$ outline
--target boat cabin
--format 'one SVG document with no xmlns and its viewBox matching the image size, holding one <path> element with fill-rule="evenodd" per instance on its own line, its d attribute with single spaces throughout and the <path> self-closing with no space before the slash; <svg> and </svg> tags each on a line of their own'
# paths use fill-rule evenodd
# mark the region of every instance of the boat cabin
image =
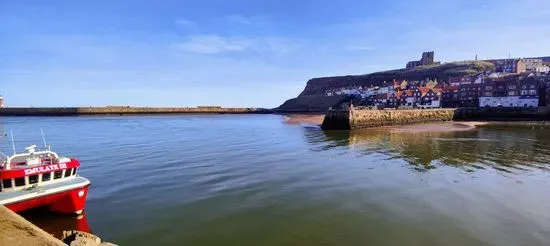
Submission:
<svg viewBox="0 0 550 246">
<path fill-rule="evenodd" d="M 65 157 L 59 157 L 58 154 L 49 149 L 40 151 L 36 151 L 36 144 L 25 148 L 25 152 L 8 156 L 4 156 L 0 161 L 0 192 L 4 192 L 31 189 L 46 184 L 61 182 L 75 177 L 80 164 L 78 160 Z"/>
</svg>

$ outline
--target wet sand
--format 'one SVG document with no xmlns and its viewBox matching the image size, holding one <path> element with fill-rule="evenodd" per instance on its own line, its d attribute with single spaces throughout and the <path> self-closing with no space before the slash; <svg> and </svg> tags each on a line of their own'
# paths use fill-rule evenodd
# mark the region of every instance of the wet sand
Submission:
<svg viewBox="0 0 550 246">
<path fill-rule="evenodd" d="M 419 124 L 407 125 L 395 126 L 381 127 L 389 130 L 392 132 L 403 132 L 411 133 L 434 132 L 444 132 L 465 131 L 474 130 L 476 127 L 488 124 L 485 122 L 457 122 L 452 121 L 448 122 L 424 123 Z"/>
<path fill-rule="evenodd" d="M 323 121 L 324 117 L 324 114 L 290 114 L 284 116 L 284 123 L 293 125 L 300 124 L 306 124 L 321 125 Z"/>
</svg>

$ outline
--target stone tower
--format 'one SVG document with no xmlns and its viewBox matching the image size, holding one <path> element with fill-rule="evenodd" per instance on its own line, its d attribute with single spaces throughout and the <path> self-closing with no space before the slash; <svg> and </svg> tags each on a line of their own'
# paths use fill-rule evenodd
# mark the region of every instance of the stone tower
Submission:
<svg viewBox="0 0 550 246">
<path fill-rule="evenodd" d="M 434 51 L 430 51 L 428 52 L 424 52 L 422 53 L 421 64 L 424 65 L 429 65 L 434 63 Z"/>
</svg>

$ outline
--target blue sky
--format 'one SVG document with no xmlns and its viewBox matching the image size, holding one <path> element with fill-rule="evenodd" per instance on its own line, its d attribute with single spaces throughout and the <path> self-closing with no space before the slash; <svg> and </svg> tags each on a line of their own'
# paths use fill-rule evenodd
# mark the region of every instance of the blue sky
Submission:
<svg viewBox="0 0 550 246">
<path fill-rule="evenodd" d="M 408 60 L 418 59 L 422 51 L 435 49 L 437 61 L 470 60 L 477 54 L 480 58 L 516 57 L 550 55 L 550 3 L 546 0 L 460 0 L 314 1 L 264 1 L 248 0 L 220 1 L 203 0 L 199 1 L 138 0 L 50 1 L 0 0 L 0 91 L 9 106 L 87 106 L 91 105 L 174 106 L 219 105 L 230 107 L 275 107 L 287 99 L 298 95 L 309 78 L 322 76 L 360 74 L 403 67 Z"/>
</svg>

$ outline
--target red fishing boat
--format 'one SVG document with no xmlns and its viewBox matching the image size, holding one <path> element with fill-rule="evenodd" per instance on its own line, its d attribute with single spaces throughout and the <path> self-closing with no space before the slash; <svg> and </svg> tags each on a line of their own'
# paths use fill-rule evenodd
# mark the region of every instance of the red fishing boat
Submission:
<svg viewBox="0 0 550 246">
<path fill-rule="evenodd" d="M 90 181 L 87 179 L 78 175 L 79 161 L 76 159 L 65 157 L 61 157 L 55 152 L 53 152 L 48 146 L 45 150 L 37 151 L 35 144 L 26 148 L 23 153 L 15 153 L 15 146 L 14 149 L 14 154 L 10 156 L 2 155 L 0 163 L 0 204 L 16 212 L 19 212 L 39 207 L 43 207 L 51 211 L 66 214 L 82 214 L 84 209 Z"/>
</svg>

